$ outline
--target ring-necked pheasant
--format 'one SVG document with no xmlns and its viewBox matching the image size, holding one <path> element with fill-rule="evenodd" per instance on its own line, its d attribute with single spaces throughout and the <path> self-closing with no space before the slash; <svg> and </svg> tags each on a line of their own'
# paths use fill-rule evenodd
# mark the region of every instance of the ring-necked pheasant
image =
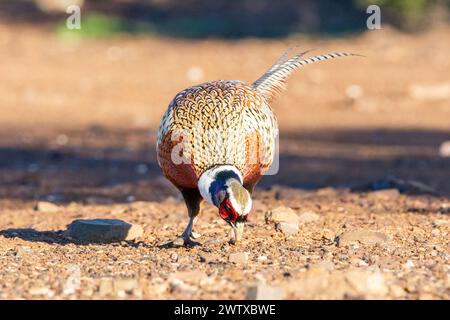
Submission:
<svg viewBox="0 0 450 320">
<path fill-rule="evenodd" d="M 245 222 L 252 206 L 251 196 L 254 186 L 273 162 L 276 138 L 278 134 L 277 121 L 270 104 L 285 86 L 288 76 L 294 71 L 302 66 L 323 60 L 355 55 L 351 53 L 332 53 L 301 59 L 306 51 L 287 59 L 290 48 L 280 57 L 270 69 L 250 86 L 240 81 L 226 80 L 211 81 L 188 88 L 178 93 L 171 102 L 162 119 L 157 138 L 157 150 L 158 162 L 164 174 L 181 192 L 187 205 L 189 220 L 187 227 L 180 237 L 173 241 L 174 245 L 193 244 L 198 235 L 193 232 L 193 226 L 200 209 L 200 204 L 203 199 L 218 207 L 220 216 L 234 229 L 234 243 L 241 239 Z"/>
</svg>

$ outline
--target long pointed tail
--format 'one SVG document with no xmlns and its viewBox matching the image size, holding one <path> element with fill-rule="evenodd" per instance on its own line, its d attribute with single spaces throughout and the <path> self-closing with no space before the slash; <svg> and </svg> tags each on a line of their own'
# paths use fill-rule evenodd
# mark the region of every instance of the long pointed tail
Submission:
<svg viewBox="0 0 450 320">
<path fill-rule="evenodd" d="M 360 55 L 351 53 L 341 52 L 319 55 L 303 59 L 300 58 L 309 51 L 300 52 L 286 61 L 286 57 L 291 50 L 291 47 L 282 55 L 268 71 L 252 84 L 253 87 L 264 95 L 268 101 L 272 101 L 282 90 L 286 88 L 287 79 L 294 71 L 305 65 L 314 63 L 323 60 L 331 59 L 339 57 L 354 56 L 362 56 Z"/>
</svg>

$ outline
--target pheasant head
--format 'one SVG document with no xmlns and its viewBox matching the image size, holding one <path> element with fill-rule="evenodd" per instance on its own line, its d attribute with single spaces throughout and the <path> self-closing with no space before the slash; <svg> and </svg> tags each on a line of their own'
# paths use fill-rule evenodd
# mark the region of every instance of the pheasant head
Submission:
<svg viewBox="0 0 450 320">
<path fill-rule="evenodd" d="M 202 197 L 219 209 L 219 216 L 229 224 L 232 228 L 234 236 L 232 240 L 235 243 L 239 242 L 242 237 L 246 220 L 252 206 L 252 200 L 250 194 L 242 184 L 242 176 L 238 169 L 233 166 L 227 165 L 220 165 L 206 171 L 200 176 L 199 183 L 199 189 Z"/>
</svg>

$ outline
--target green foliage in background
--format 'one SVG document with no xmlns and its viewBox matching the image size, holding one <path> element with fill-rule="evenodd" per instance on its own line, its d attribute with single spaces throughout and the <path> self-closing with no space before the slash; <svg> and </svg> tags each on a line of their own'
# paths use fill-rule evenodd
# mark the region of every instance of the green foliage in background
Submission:
<svg viewBox="0 0 450 320">
<path fill-rule="evenodd" d="M 440 8 L 447 10 L 448 6 L 450 6 L 450 0 L 356 0 L 359 6 L 364 7 L 371 5 L 378 5 L 382 10 L 382 17 L 385 12 L 387 20 L 396 26 L 408 30 L 416 30 L 426 25 L 430 18 L 429 14 L 433 9 Z"/>
<path fill-rule="evenodd" d="M 119 18 L 111 16 L 96 14 L 92 14 L 90 15 L 82 16 L 81 21 L 82 29 L 68 29 L 65 23 L 58 25 L 57 30 L 58 35 L 67 38 L 72 38 L 95 37 L 93 38 L 101 37 L 105 37 L 123 33 L 128 33 L 136 34 L 154 32 L 153 26 L 149 23 L 141 22 L 134 22 L 123 20 Z"/>
<path fill-rule="evenodd" d="M 137 0 L 128 0 L 134 4 L 133 15 L 129 15 L 122 7 L 114 9 L 114 14 L 98 13 L 106 10 L 101 6 L 92 11 L 81 14 L 81 29 L 67 29 L 64 19 L 57 25 L 57 34 L 64 38 L 74 39 L 106 37 L 121 34 L 141 34 L 148 33 L 180 37 L 197 38 L 214 36 L 235 38 L 246 37 L 280 37 L 299 32 L 329 34 L 336 35 L 340 32 L 360 32 L 365 31 L 365 22 L 367 18 L 366 8 L 371 5 L 378 5 L 381 9 L 381 18 L 382 24 L 390 24 L 401 29 L 411 31 L 423 30 L 437 21 L 449 21 L 448 14 L 450 6 L 450 0 L 346 0 L 338 4 L 329 0 L 325 1 L 320 5 L 309 7 L 293 0 L 289 2 L 291 14 L 284 16 L 285 11 L 277 12 L 280 5 L 274 6 L 274 12 L 269 5 L 275 4 L 268 0 L 264 0 L 267 5 L 265 11 L 255 13 L 237 2 L 232 6 L 227 2 L 223 2 L 223 12 L 217 9 L 211 10 L 200 5 L 208 0 L 199 1 L 194 9 L 177 4 L 170 8 L 156 5 L 151 6 Z M 117 1 L 111 1 L 112 6 Z"/>
</svg>

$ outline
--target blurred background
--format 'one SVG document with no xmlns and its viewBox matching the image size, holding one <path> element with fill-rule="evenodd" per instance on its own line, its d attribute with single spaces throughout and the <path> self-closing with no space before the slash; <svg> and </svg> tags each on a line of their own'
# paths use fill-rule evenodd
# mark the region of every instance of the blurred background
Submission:
<svg viewBox="0 0 450 320">
<path fill-rule="evenodd" d="M 188 86 L 214 79 L 238 79 L 250 83 L 259 77 L 288 47 L 297 46 L 301 50 L 314 48 L 316 53 L 347 51 L 363 54 L 367 58 L 347 58 L 315 64 L 294 73 L 286 90 L 274 104 L 281 128 L 280 174 L 263 179 L 260 188 L 270 188 L 277 185 L 295 189 L 348 188 L 363 191 L 397 186 L 404 193 L 428 193 L 446 196 L 450 194 L 450 129 L 450 33 L 449 0 L 285 0 L 281 1 L 255 0 L 236 1 L 176 0 L 1 0 L 0 6 L 0 196 L 6 205 L 18 206 L 31 200 L 40 199 L 62 202 L 102 198 L 109 201 L 162 200 L 177 194 L 162 177 L 156 162 L 155 141 L 160 118 L 174 95 Z M 81 6 L 81 29 L 70 30 L 66 27 L 67 7 L 73 4 Z M 368 30 L 366 7 L 376 3 L 381 9 L 381 30 Z"/>
</svg>

